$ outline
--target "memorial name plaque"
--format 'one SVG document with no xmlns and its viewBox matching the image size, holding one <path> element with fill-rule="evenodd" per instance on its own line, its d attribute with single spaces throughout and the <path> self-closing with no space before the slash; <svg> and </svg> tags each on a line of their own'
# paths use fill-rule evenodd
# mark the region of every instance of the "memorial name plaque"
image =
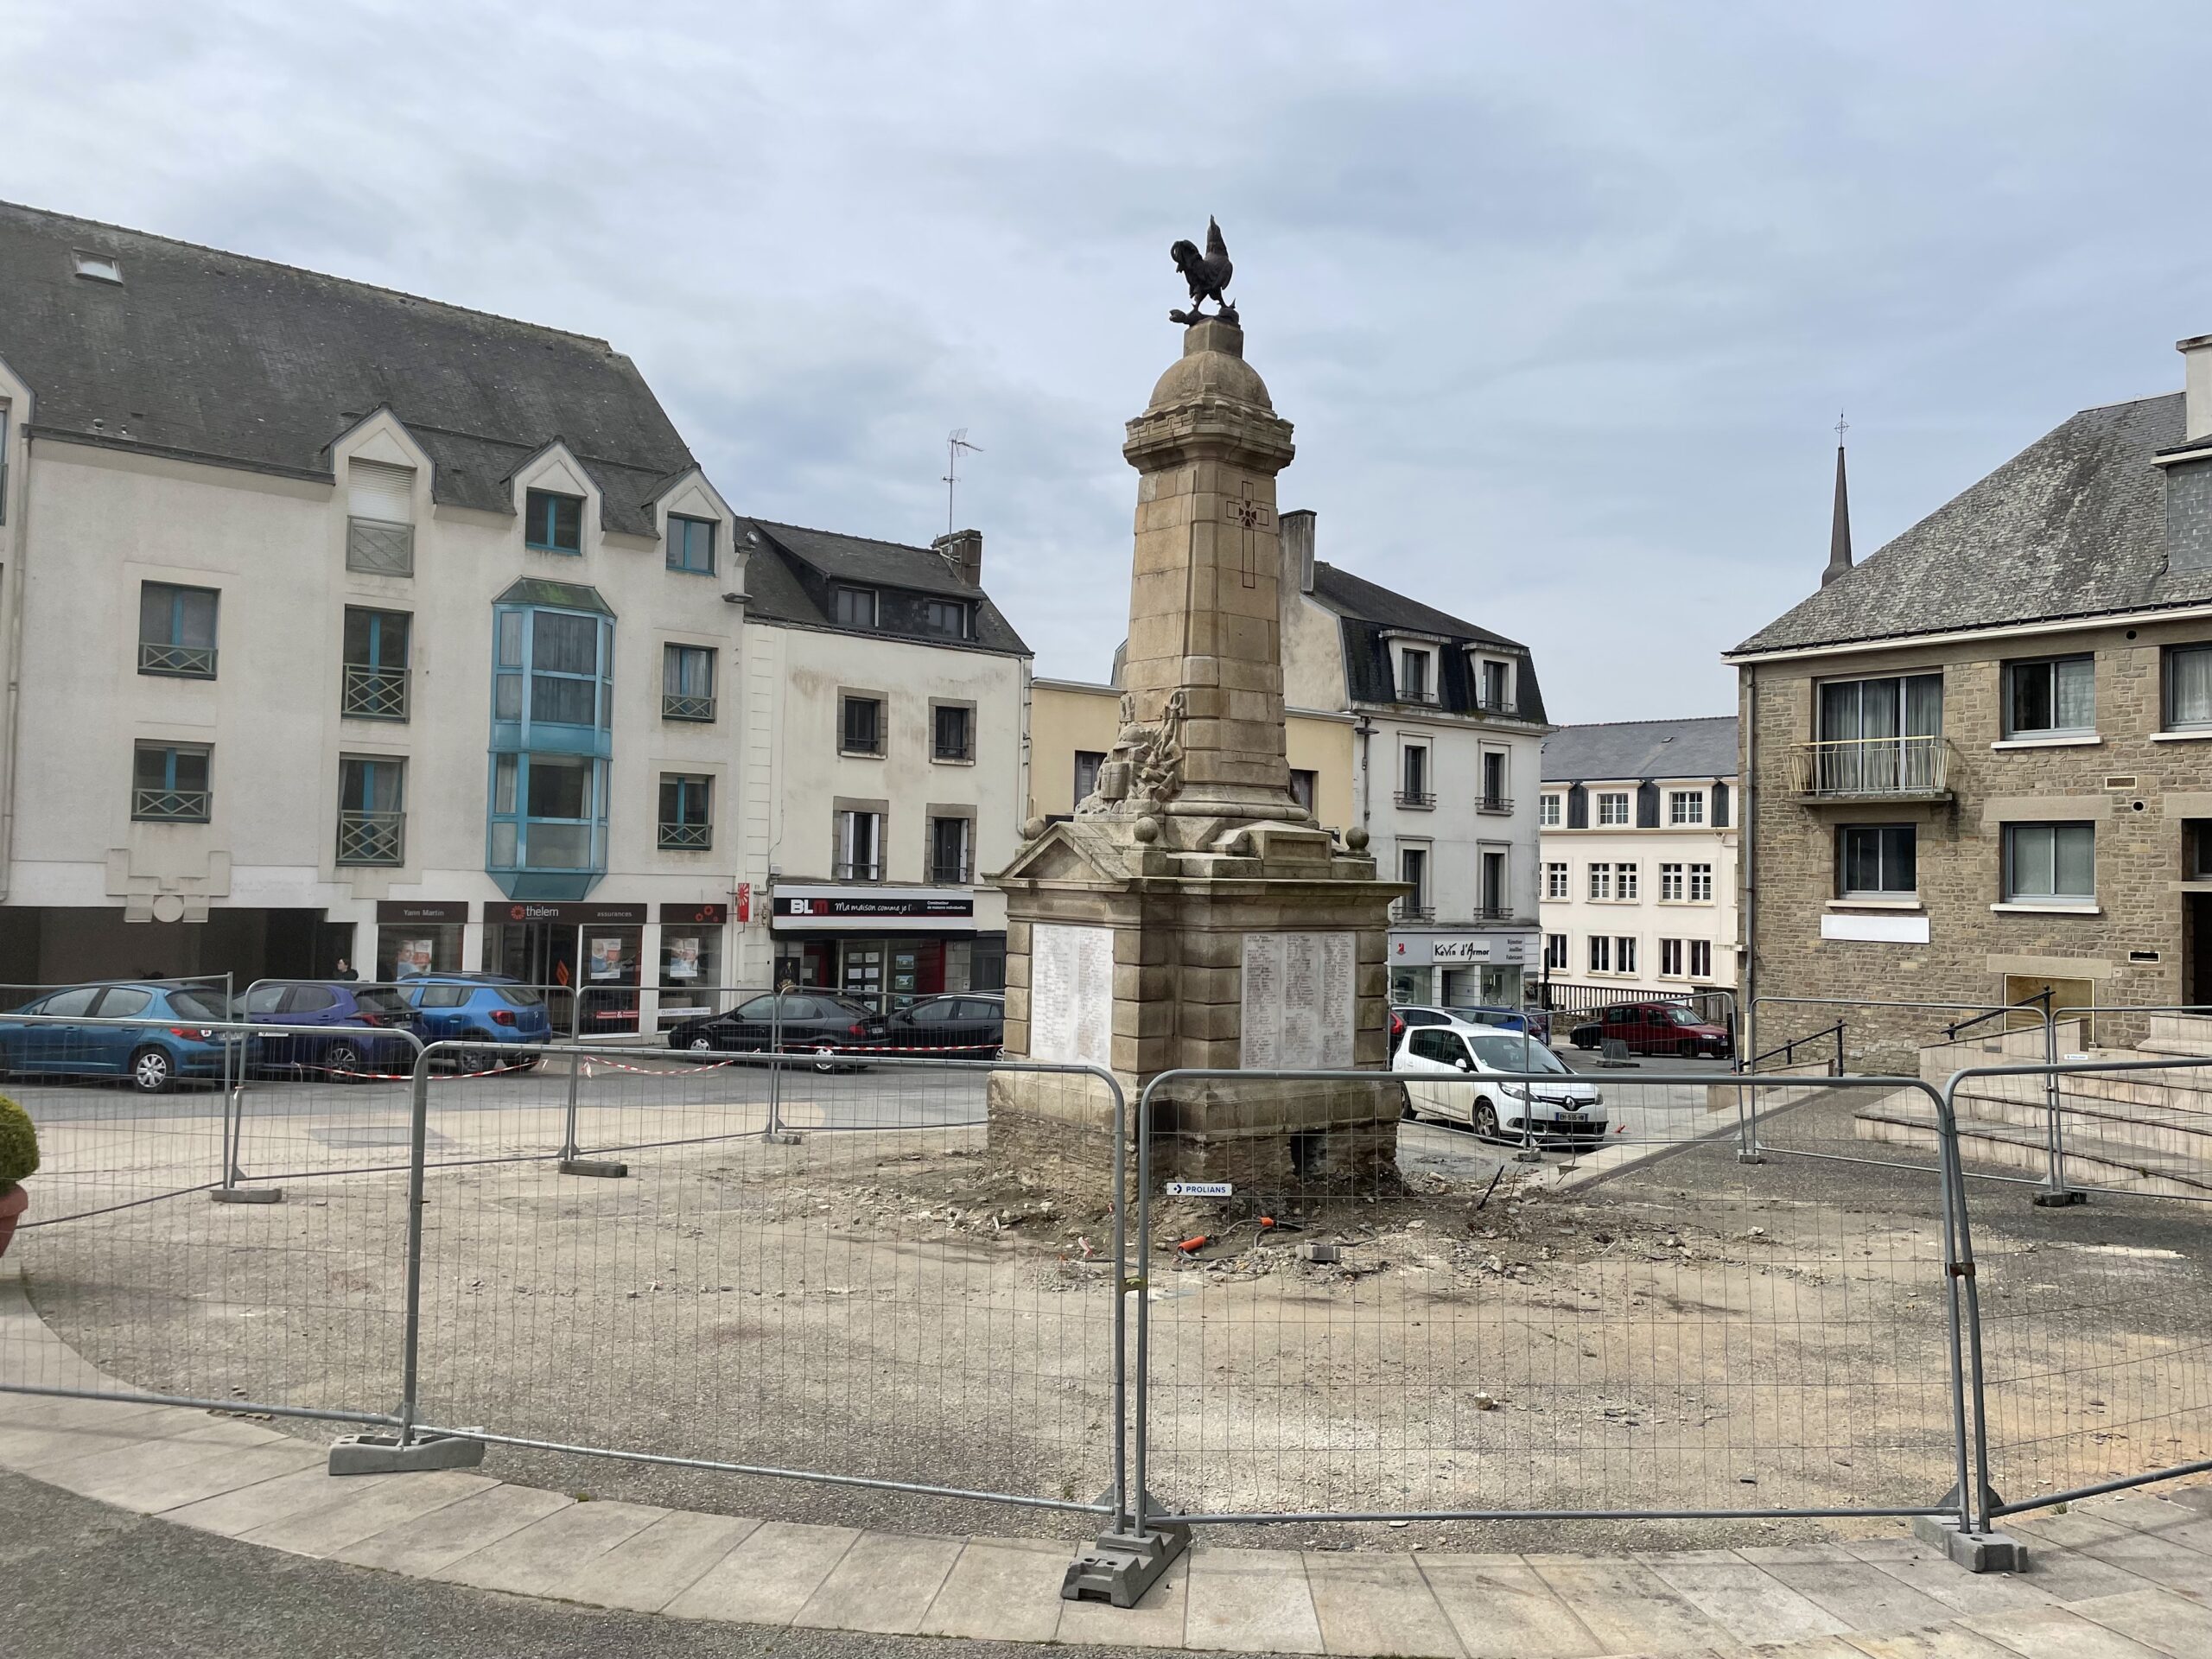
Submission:
<svg viewBox="0 0 2212 1659">
<path fill-rule="evenodd" d="M 1356 935 L 1351 931 L 1248 933 L 1243 939 L 1240 1064 L 1247 1069 L 1348 1069 L 1354 1063 Z"/>
<path fill-rule="evenodd" d="M 1041 924 L 1032 926 L 1029 1057 L 1036 1060 L 1109 1066 L 1111 1063 L 1113 1005 L 1113 932 L 1108 928 Z"/>
</svg>

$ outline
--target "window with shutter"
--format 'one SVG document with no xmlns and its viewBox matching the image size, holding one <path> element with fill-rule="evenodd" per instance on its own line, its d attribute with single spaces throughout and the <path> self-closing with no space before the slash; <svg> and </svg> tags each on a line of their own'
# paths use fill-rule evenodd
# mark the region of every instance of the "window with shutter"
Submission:
<svg viewBox="0 0 2212 1659">
<path fill-rule="evenodd" d="M 415 471 L 412 467 L 355 459 L 347 465 L 348 508 L 347 568 L 361 573 L 404 576 L 412 575 L 412 529 Z"/>
</svg>

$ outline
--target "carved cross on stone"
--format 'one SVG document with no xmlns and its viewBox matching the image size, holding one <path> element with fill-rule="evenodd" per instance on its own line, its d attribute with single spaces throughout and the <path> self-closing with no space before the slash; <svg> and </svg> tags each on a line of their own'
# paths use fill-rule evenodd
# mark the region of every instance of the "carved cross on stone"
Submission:
<svg viewBox="0 0 2212 1659">
<path fill-rule="evenodd" d="M 1244 486 L 1248 497 L 1232 504 L 1230 517 L 1241 529 L 1241 585 L 1249 588 L 1256 587 L 1256 568 L 1254 531 L 1264 527 L 1266 507 L 1249 499 L 1251 486 L 1249 483 Z"/>
</svg>

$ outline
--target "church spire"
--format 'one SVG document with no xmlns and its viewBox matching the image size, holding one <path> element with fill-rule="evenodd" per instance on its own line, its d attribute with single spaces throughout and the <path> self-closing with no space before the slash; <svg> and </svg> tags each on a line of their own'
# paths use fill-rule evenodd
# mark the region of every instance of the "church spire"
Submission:
<svg viewBox="0 0 2212 1659">
<path fill-rule="evenodd" d="M 1843 434 L 1847 430 L 1847 423 L 1840 416 L 1835 429 L 1838 436 L 1830 551 L 1827 563 L 1821 577 L 1823 588 L 1853 569 L 1853 561 Z"/>
</svg>

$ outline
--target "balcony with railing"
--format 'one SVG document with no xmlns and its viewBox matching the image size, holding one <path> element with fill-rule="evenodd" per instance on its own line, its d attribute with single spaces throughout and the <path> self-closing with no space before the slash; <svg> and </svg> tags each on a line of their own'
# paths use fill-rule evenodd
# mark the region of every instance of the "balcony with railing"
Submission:
<svg viewBox="0 0 2212 1659">
<path fill-rule="evenodd" d="M 1950 746 L 1942 735 L 1910 735 L 1817 741 L 1796 746 L 1788 753 L 1791 795 L 1803 801 L 1942 800 L 1951 798 Z"/>
<path fill-rule="evenodd" d="M 1423 790 L 1401 790 L 1394 793 L 1394 803 L 1397 807 L 1411 810 L 1433 810 L 1435 804 L 1435 797 L 1433 791 Z"/>
<path fill-rule="evenodd" d="M 342 866 L 394 866 L 404 862 L 404 811 L 341 811 L 339 816 L 336 862 Z"/>
<path fill-rule="evenodd" d="M 1473 907 L 1473 919 L 1484 922 L 1502 922 L 1514 920 L 1514 912 L 1511 906 L 1501 903 L 1484 903 Z"/>
<path fill-rule="evenodd" d="M 218 654 L 217 648 L 141 640 L 138 671 L 144 674 L 207 678 L 216 678 Z"/>
<path fill-rule="evenodd" d="M 404 668 L 393 668 L 350 663 L 344 665 L 341 695 L 341 714 L 345 717 L 402 721 L 409 718 L 409 671 Z"/>
<path fill-rule="evenodd" d="M 1478 690 L 1475 695 L 1473 704 L 1474 713 L 1504 717 L 1515 717 L 1517 714 L 1517 706 L 1510 696 L 1491 695 Z"/>
<path fill-rule="evenodd" d="M 1478 812 L 1500 816 L 1510 816 L 1514 810 L 1514 802 L 1512 798 L 1500 795 L 1484 795 L 1478 798 L 1477 809 Z"/>
<path fill-rule="evenodd" d="M 715 699 L 712 695 L 698 696 L 664 692 L 663 702 L 664 719 L 676 721 L 710 722 L 715 719 Z"/>
<path fill-rule="evenodd" d="M 1394 923 L 1426 923 L 1434 920 L 1435 912 L 1433 906 L 1408 899 L 1400 899 L 1393 903 L 1389 911 L 1389 918 Z"/>
<path fill-rule="evenodd" d="M 204 790 L 185 790 L 140 787 L 134 790 L 132 815 L 133 820 L 152 822 L 205 823 L 210 819 L 210 791 Z"/>
<path fill-rule="evenodd" d="M 346 569 L 356 573 L 401 577 L 411 576 L 413 570 L 413 525 L 355 517 L 349 518 L 346 552 Z"/>
<path fill-rule="evenodd" d="M 658 847 L 665 850 L 706 850 L 711 849 L 711 824 L 705 823 L 662 822 L 658 829 Z"/>
</svg>

